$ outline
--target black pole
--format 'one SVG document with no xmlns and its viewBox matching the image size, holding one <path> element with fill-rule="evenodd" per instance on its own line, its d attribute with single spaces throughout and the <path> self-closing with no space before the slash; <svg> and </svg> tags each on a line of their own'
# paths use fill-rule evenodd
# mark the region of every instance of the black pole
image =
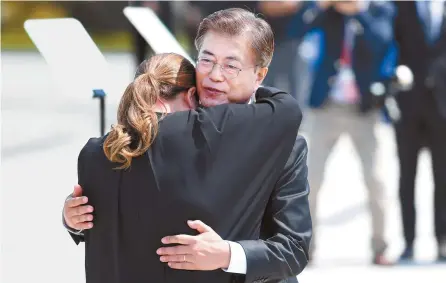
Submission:
<svg viewBox="0 0 446 283">
<path fill-rule="evenodd" d="M 100 89 L 97 89 L 93 90 L 93 98 L 99 98 L 100 102 L 100 132 L 101 136 L 104 136 L 105 134 L 105 98 L 106 94 L 105 94 L 104 90 Z"/>
<path fill-rule="evenodd" d="M 103 96 L 104 97 L 100 97 L 100 124 L 101 136 L 104 136 L 105 134 L 105 97 Z"/>
</svg>

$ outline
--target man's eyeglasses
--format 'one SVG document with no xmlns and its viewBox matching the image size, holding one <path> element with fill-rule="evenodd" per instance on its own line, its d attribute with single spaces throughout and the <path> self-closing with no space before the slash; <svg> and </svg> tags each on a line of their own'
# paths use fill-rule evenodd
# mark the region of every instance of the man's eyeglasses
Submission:
<svg viewBox="0 0 446 283">
<path fill-rule="evenodd" d="M 199 58 L 197 61 L 197 71 L 201 73 L 211 73 L 216 65 L 218 65 L 223 75 L 226 79 L 232 79 L 237 77 L 242 69 L 228 63 L 222 64 L 217 63 L 211 60 L 204 58 Z"/>
</svg>

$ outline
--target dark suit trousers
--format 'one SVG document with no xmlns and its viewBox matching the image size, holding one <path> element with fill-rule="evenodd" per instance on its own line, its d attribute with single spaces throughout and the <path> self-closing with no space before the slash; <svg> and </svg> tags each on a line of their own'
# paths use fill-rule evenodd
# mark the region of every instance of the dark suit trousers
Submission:
<svg viewBox="0 0 446 283">
<path fill-rule="evenodd" d="M 400 169 L 399 192 L 405 241 L 408 246 L 412 246 L 415 238 L 416 210 L 414 200 L 415 192 L 415 183 L 417 163 L 420 149 L 425 146 L 430 150 L 432 158 L 432 164 L 435 187 L 434 196 L 434 201 L 435 235 L 438 241 L 446 237 L 446 117 L 440 115 L 438 104 L 431 91 L 424 91 L 417 93 L 407 93 L 408 96 L 414 95 L 410 101 L 401 101 L 400 105 L 402 114 L 402 119 L 395 126 Z M 400 97 L 403 100 L 410 97 Z"/>
</svg>

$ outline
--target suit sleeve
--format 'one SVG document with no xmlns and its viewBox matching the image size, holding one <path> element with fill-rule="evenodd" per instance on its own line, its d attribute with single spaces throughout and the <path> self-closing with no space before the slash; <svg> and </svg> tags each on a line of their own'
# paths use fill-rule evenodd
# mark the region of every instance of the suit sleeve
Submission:
<svg viewBox="0 0 446 283">
<path fill-rule="evenodd" d="M 286 150 L 291 151 L 291 150 L 297 131 L 302 119 L 302 113 L 299 107 L 297 100 L 287 93 L 274 88 L 266 87 L 260 87 L 256 93 L 256 103 L 252 104 L 226 104 L 199 110 L 198 119 L 206 139 L 210 142 L 211 151 L 215 147 L 227 144 L 233 144 L 235 140 L 245 143 L 249 141 L 253 142 L 248 150 L 260 150 L 265 146 L 272 147 L 284 141 L 289 148 Z M 264 131 L 268 128 L 268 132 Z"/>
<path fill-rule="evenodd" d="M 362 36 L 359 37 L 358 40 L 364 39 L 370 47 L 374 52 L 379 53 L 386 49 L 390 45 L 394 38 L 394 33 L 393 26 L 395 15 L 395 8 L 392 3 L 384 2 L 371 2 L 367 9 L 351 17 L 352 18 L 358 20 L 362 27 Z"/>
<path fill-rule="evenodd" d="M 307 166 L 306 162 L 308 149 L 304 138 L 299 136 L 296 140 L 291 154 L 277 183 L 266 210 L 262 225 L 262 240 L 239 241 L 245 251 L 247 259 L 247 265 L 246 282 L 255 282 L 259 280 L 283 280 L 297 275 L 302 272 L 308 262 L 308 250 L 312 235 L 312 224 L 308 200 L 309 188 L 307 177 Z"/>
</svg>

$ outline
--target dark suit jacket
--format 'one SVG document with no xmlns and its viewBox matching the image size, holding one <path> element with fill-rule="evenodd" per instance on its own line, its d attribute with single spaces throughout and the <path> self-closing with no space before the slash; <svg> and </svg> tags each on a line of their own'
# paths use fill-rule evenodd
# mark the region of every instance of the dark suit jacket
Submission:
<svg viewBox="0 0 446 283">
<path fill-rule="evenodd" d="M 359 106 L 360 110 L 365 111 L 372 109 L 376 104 L 373 96 L 370 92 L 370 87 L 372 83 L 383 79 L 381 73 L 382 65 L 392 46 L 393 34 L 392 24 L 395 13 L 393 4 L 380 1 L 370 1 L 368 10 L 352 16 L 345 16 L 331 8 L 324 11 L 318 7 L 315 1 L 304 1 L 300 9 L 290 23 L 289 30 L 289 37 L 301 39 L 310 31 L 319 30 L 322 35 L 322 41 L 314 75 L 314 80 L 308 102 L 310 107 L 317 108 L 322 107 L 327 99 L 337 72 L 343 44 L 346 23 L 348 21 L 355 26 L 355 31 L 354 47 L 352 51 L 352 67 L 361 96 Z"/>
<path fill-rule="evenodd" d="M 431 88 L 438 103 L 439 110 L 446 119 L 446 33 L 446 6 L 444 11 L 440 36 L 438 40 L 432 44 L 427 43 L 421 19 L 417 11 L 417 6 L 415 1 L 394 1 L 397 8 L 397 15 L 395 19 L 395 38 L 397 42 L 399 50 L 399 64 L 408 66 L 412 71 L 414 75 L 414 88 L 410 91 L 397 96 L 401 111 L 408 113 L 417 112 L 418 108 L 420 104 L 419 100 L 426 95 L 426 89 Z"/>
<path fill-rule="evenodd" d="M 91 139 L 81 151 L 78 164 L 79 181 L 95 210 L 95 227 L 85 232 L 87 282 L 140 282 L 149 280 L 155 282 L 252 282 L 263 282 L 267 278 L 273 282 L 297 275 L 306 264 L 308 246 L 311 235 L 311 223 L 308 210 L 308 186 L 300 190 L 291 184 L 306 184 L 306 167 L 296 168 L 297 164 L 305 164 L 305 143 L 299 138 L 301 154 L 294 154 L 298 160 L 288 165 L 289 169 L 282 172 L 291 153 L 301 118 L 296 101 L 287 94 L 273 89 L 262 88 L 257 93 L 258 102 L 253 105 L 223 105 L 212 108 L 170 114 L 160 122 L 160 130 L 155 142 L 147 154 L 133 160 L 131 169 L 127 171 L 113 170 L 117 165 L 109 162 L 104 156 L 101 144 L 105 138 Z M 210 272 L 196 272 L 171 270 L 161 262 L 155 252 L 163 236 L 180 233 L 195 233 L 187 227 L 186 219 L 199 219 L 210 225 L 225 239 L 240 242 L 245 250 L 248 262 L 246 276 L 236 276 L 219 270 Z M 266 240 L 259 240 L 263 214 L 270 219 L 271 232 Z M 270 217 L 265 213 L 267 208 Z"/>
<path fill-rule="evenodd" d="M 308 171 L 307 162 L 308 147 L 306 141 L 302 136 L 298 136 L 293 147 L 293 149 L 270 198 L 268 205 L 263 218 L 260 237 L 265 242 L 253 241 L 241 241 L 241 243 L 247 253 L 248 270 L 246 282 L 262 282 L 262 280 L 257 281 L 256 274 L 277 274 L 274 276 L 261 276 L 260 279 L 264 279 L 267 282 L 298 283 L 297 279 L 293 274 L 299 274 L 306 266 L 308 262 L 308 249 L 312 235 L 312 225 L 308 201 L 309 189 L 307 178 Z M 271 252 L 275 251 L 277 256 L 281 251 L 283 245 L 292 252 L 281 255 L 284 261 L 292 265 L 286 266 L 286 270 L 282 270 L 283 266 L 280 262 L 267 260 L 269 257 L 274 258 Z M 285 272 L 294 276 L 282 281 L 273 278 L 281 277 L 280 272 Z M 292 239 L 299 239 L 298 242 L 288 242 L 285 235 L 292 235 Z"/>
</svg>

